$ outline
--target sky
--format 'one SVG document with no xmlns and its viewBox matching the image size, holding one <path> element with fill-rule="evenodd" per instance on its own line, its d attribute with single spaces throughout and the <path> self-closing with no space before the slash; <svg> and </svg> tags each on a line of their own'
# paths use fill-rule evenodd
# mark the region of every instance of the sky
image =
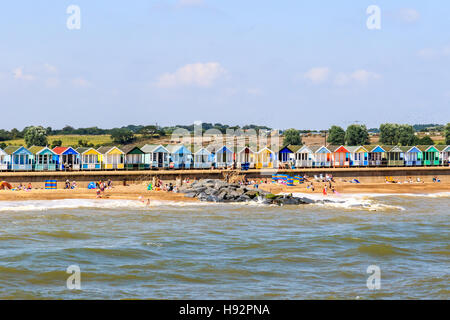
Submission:
<svg viewBox="0 0 450 320">
<path fill-rule="evenodd" d="M 345 127 L 353 123 L 362 123 L 371 128 L 385 122 L 406 123 L 450 123 L 450 2 L 446 0 L 436 1 L 410 0 L 273 1 L 263 0 L 94 0 L 16 0 L 2 3 L 0 13 L 0 128 L 9 129 L 35 125 L 57 128 L 66 126 L 108 128 L 133 124 L 140 125 L 157 124 L 164 126 L 192 123 L 198 121 L 235 125 L 258 124 L 274 128 L 325 129 L 335 124 Z M 366 13 L 371 4 L 379 7 L 379 29 L 368 28 L 366 20 L 373 18 L 373 12 Z M 72 4 L 80 8 L 79 21 L 73 11 L 67 11 Z"/>
</svg>

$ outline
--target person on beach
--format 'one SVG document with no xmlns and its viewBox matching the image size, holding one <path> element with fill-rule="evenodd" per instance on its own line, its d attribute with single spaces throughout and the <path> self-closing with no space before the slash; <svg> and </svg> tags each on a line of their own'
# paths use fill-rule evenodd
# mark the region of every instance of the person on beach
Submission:
<svg viewBox="0 0 450 320">
<path fill-rule="evenodd" d="M 109 179 L 108 178 L 107 187 L 109 189 L 113 188 L 112 187 L 112 181 Z"/>
<path fill-rule="evenodd" d="M 326 196 L 327 196 L 327 186 L 325 185 L 323 189 L 323 195 Z"/>
<path fill-rule="evenodd" d="M 97 189 L 96 192 L 97 198 L 101 198 L 102 196 L 101 197 L 101 193 L 100 189 Z"/>
</svg>

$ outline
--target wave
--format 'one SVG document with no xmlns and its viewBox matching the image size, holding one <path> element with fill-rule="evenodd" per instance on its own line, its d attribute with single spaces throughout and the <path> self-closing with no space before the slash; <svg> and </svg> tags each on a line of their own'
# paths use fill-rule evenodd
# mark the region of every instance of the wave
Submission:
<svg viewBox="0 0 450 320">
<path fill-rule="evenodd" d="M 333 195 L 327 196 L 316 194 L 293 193 L 294 196 L 299 197 L 306 198 L 315 201 L 312 205 L 328 208 L 338 208 L 352 210 L 384 211 L 390 210 L 403 211 L 406 209 L 399 206 L 390 205 L 382 203 L 370 198 L 371 196 L 363 194 L 342 194 L 338 196 Z"/>
<path fill-rule="evenodd" d="M 61 200 L 40 200 L 18 201 L 4 201 L 0 202 L 0 212 L 10 212 L 45 211 L 63 209 L 102 209 L 124 209 L 122 208 L 141 210 L 147 210 L 153 207 L 168 206 L 176 207 L 197 206 L 205 206 L 212 205 L 204 202 L 190 202 L 188 203 L 184 202 L 166 201 L 152 200 L 149 206 L 137 200 L 124 200 L 90 199 L 65 199 Z"/>
</svg>

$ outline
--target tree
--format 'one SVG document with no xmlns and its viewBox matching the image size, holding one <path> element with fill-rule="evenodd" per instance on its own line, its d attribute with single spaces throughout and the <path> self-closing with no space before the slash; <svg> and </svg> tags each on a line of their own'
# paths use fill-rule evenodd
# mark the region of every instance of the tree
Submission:
<svg viewBox="0 0 450 320">
<path fill-rule="evenodd" d="M 405 146 L 409 145 L 413 145 L 417 143 L 417 138 L 415 134 L 414 128 L 410 125 L 403 125 L 387 123 L 380 125 L 380 143 L 390 145 L 397 145 L 399 144 Z"/>
<path fill-rule="evenodd" d="M 361 125 L 353 124 L 349 126 L 348 126 L 347 130 L 345 134 L 345 141 L 347 145 L 353 146 L 369 144 L 370 143 L 368 131 L 365 125 Z"/>
<path fill-rule="evenodd" d="M 153 136 L 158 133 L 158 129 L 157 126 L 153 125 L 148 125 L 150 126 L 146 126 L 140 129 L 138 132 L 143 135 L 143 136 L 148 138 Z"/>
<path fill-rule="evenodd" d="M 7 131 L 3 129 L 0 129 L 0 141 L 5 141 L 10 139 L 11 137 L 10 133 Z"/>
<path fill-rule="evenodd" d="M 345 143 L 345 133 L 344 129 L 338 126 L 333 125 L 329 130 L 328 133 L 328 137 L 327 142 L 333 145 L 344 145 Z"/>
<path fill-rule="evenodd" d="M 111 138 L 113 141 L 113 142 L 121 144 L 128 144 L 134 141 L 135 139 L 134 133 L 130 130 L 126 129 L 113 129 L 111 133 Z"/>
<path fill-rule="evenodd" d="M 286 129 L 283 134 L 284 138 L 283 143 L 285 146 L 290 145 L 302 145 L 302 139 L 298 130 L 294 129 Z"/>
<path fill-rule="evenodd" d="M 428 136 L 425 136 L 419 139 L 417 139 L 417 143 L 414 144 L 421 145 L 434 145 L 434 141 Z"/>
<path fill-rule="evenodd" d="M 27 147 L 34 146 L 32 145 L 39 146 L 46 146 L 48 142 L 47 139 L 47 133 L 46 129 L 41 126 L 31 126 L 33 127 L 28 127 L 24 135 L 25 142 L 27 145 Z"/>
<path fill-rule="evenodd" d="M 409 146 L 417 144 L 417 138 L 415 134 L 414 128 L 410 125 L 398 125 L 396 132 L 397 138 L 397 143 L 395 144 L 399 144 L 403 146 Z"/>
<path fill-rule="evenodd" d="M 450 145 L 450 123 L 447 123 L 446 127 L 445 125 L 445 140 L 447 145 Z"/>
<path fill-rule="evenodd" d="M 23 134 L 16 128 L 13 128 L 10 132 L 12 140 L 13 139 L 23 138 Z"/>
<path fill-rule="evenodd" d="M 87 140 L 83 140 L 82 139 L 78 140 L 78 146 L 81 147 L 89 147 L 89 148 L 94 146 L 94 144 L 93 143 L 89 143 Z"/>
<path fill-rule="evenodd" d="M 0 144 L 0 149 L 5 149 L 7 147 L 6 143 L 2 142 Z"/>
<path fill-rule="evenodd" d="M 51 148 L 56 148 L 54 147 L 62 146 L 62 140 L 53 140 L 51 144 Z"/>
</svg>

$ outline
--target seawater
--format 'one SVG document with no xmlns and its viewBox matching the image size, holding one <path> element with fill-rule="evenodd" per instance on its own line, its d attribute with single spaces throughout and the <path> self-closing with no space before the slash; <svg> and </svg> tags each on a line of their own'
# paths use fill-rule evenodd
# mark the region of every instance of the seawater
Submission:
<svg viewBox="0 0 450 320">
<path fill-rule="evenodd" d="M 450 194 L 443 193 L 432 195 L 358 195 L 329 198 L 332 202 L 300 206 L 269 206 L 254 204 L 173 203 L 153 201 L 148 208 L 139 201 L 107 200 L 71 200 L 0 202 L 0 299 L 423 299 L 450 299 L 450 227 L 449 218 Z M 78 265 L 81 271 L 81 290 L 69 290 L 65 282 L 70 275 L 65 270 L 71 265 Z M 368 276 L 367 269 L 372 264 L 381 269 L 381 289 L 369 290 L 366 284 Z"/>
</svg>

